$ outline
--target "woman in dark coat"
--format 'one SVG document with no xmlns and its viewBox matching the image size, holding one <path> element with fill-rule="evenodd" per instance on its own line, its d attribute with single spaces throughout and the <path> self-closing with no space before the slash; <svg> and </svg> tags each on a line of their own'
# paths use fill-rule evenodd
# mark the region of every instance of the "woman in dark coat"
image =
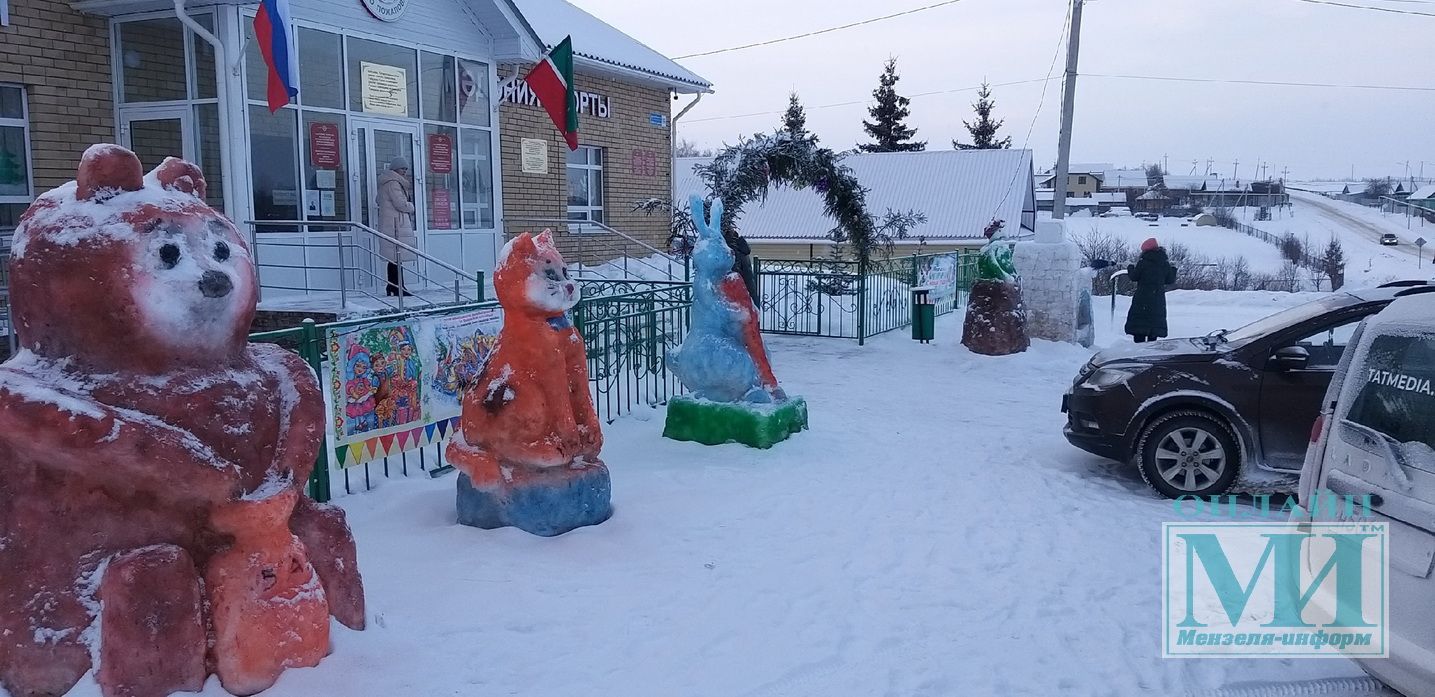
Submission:
<svg viewBox="0 0 1435 697">
<path fill-rule="evenodd" d="M 1153 237 L 1141 244 L 1142 252 L 1137 263 L 1127 268 L 1129 278 L 1136 286 L 1124 330 L 1138 343 L 1153 341 L 1168 335 L 1167 314 L 1165 298 L 1166 287 L 1176 282 L 1176 270 L 1169 262 L 1166 252 Z"/>
</svg>

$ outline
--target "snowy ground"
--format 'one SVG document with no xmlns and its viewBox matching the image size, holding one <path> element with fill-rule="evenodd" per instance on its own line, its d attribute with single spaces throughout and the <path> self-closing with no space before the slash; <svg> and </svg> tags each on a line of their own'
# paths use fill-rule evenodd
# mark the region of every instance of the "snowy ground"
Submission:
<svg viewBox="0 0 1435 697">
<path fill-rule="evenodd" d="M 1330 199 L 1306 192 L 1292 191 L 1293 206 L 1287 211 L 1276 211 L 1271 221 L 1244 220 L 1247 224 L 1277 235 L 1292 233 L 1303 240 L 1308 238 L 1318 254 L 1334 235 L 1341 240 L 1347 261 L 1347 282 L 1354 284 L 1375 285 L 1389 280 L 1435 278 L 1435 271 L 1430 258 L 1435 247 L 1426 246 L 1423 262 L 1417 258 L 1413 241 L 1420 236 L 1435 242 L 1435 226 L 1427 225 L 1422 229 L 1420 219 L 1409 220 L 1403 215 L 1388 214 L 1354 203 Z M 1399 246 L 1382 246 L 1378 240 L 1383 233 L 1393 233 L 1402 240 Z M 1236 211 L 1248 218 L 1254 217 L 1245 211 Z"/>
<path fill-rule="evenodd" d="M 613 471 L 615 516 L 602 525 L 546 540 L 511 529 L 483 531 L 454 524 L 453 477 L 385 481 L 372 492 L 340 499 L 350 515 L 367 588 L 370 629 L 359 634 L 335 626 L 335 652 L 317 669 L 288 671 L 268 697 L 332 695 L 669 695 L 729 697 L 769 695 L 1176 695 L 1240 684 L 1299 681 L 1362 674 L 1347 660 L 1162 660 L 1159 655 L 1160 521 L 1177 519 L 1169 502 L 1154 498 L 1131 469 L 1084 454 L 1063 441 L 1058 400 L 1090 350 L 1040 341 L 1026 354 L 1000 358 L 977 357 L 959 346 L 960 313 L 940 318 L 936 344 L 921 346 L 897 331 L 872 339 L 866 347 L 841 339 L 769 337 L 777 374 L 811 405 L 812 429 L 768 451 L 663 440 L 661 408 L 610 425 L 603 456 Z M 1279 293 L 1174 292 L 1170 296 L 1172 332 L 1194 334 L 1243 323 L 1307 298 Z M 1114 344 L 1105 299 L 1097 298 L 1102 344 Z M 99 694 L 88 677 L 73 695 Z M 213 678 L 204 694 L 224 694 Z"/>
<path fill-rule="evenodd" d="M 1153 223 L 1133 217 L 1123 211 L 1113 211 L 1116 215 L 1109 217 L 1068 217 L 1068 230 L 1073 239 L 1083 239 L 1093 232 L 1109 234 L 1125 241 L 1135 248 L 1148 238 L 1154 237 L 1165 246 L 1178 243 L 1213 258 L 1245 256 L 1250 264 L 1251 270 L 1258 273 L 1272 273 L 1278 271 L 1283 264 L 1279 249 L 1275 246 L 1237 231 L 1218 226 L 1196 226 L 1186 218 L 1163 217 Z"/>
</svg>

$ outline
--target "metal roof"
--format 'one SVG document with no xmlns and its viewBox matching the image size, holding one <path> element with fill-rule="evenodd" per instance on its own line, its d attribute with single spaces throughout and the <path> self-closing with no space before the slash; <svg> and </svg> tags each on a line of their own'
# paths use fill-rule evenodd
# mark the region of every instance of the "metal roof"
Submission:
<svg viewBox="0 0 1435 697">
<path fill-rule="evenodd" d="M 548 48 L 562 41 L 565 36 L 572 36 L 575 56 L 601 64 L 639 73 L 656 78 L 680 92 L 711 92 L 711 83 L 639 41 L 564 0 L 511 0 Z"/>
<path fill-rule="evenodd" d="M 909 233 L 929 240 L 982 238 L 984 228 L 994 219 L 1006 220 L 1009 230 L 1034 227 L 1035 205 L 1030 150 L 997 150 L 950 150 L 917 152 L 848 154 L 840 162 L 851 168 L 861 185 L 869 189 L 866 200 L 870 214 L 880 217 L 889 209 L 900 211 L 912 210 L 925 214 L 929 221 Z M 771 189 L 765 202 L 752 202 L 744 208 L 738 228 L 746 238 L 775 239 L 826 239 L 836 222 L 823 211 L 823 197 L 812 190 Z M 678 158 L 676 168 L 677 174 L 676 193 L 684 204 L 689 194 L 708 195 L 706 184 L 693 171 L 695 165 L 709 162 L 711 158 Z"/>
<path fill-rule="evenodd" d="M 1102 179 L 1104 188 L 1138 188 L 1145 189 L 1148 185 L 1148 177 L 1145 169 L 1108 169 L 1103 174 Z"/>
<path fill-rule="evenodd" d="M 1413 193 L 1412 193 L 1408 200 L 1420 200 L 1435 199 L 1435 185 L 1424 185 Z"/>
</svg>

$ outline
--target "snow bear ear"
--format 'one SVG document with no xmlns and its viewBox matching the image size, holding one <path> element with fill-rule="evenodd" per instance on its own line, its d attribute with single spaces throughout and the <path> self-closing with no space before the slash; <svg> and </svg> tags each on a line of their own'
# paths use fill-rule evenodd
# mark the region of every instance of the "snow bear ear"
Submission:
<svg viewBox="0 0 1435 697">
<path fill-rule="evenodd" d="M 552 248 L 554 245 L 551 229 L 546 229 L 537 235 L 534 241 L 537 248 Z"/>
<path fill-rule="evenodd" d="M 200 169 L 192 163 L 175 157 L 167 157 L 161 165 L 155 169 L 154 174 L 157 181 L 167 190 L 178 191 L 190 194 L 202 199 L 206 193 L 207 184 Z"/>
<path fill-rule="evenodd" d="M 144 186 L 142 165 L 136 155 L 123 147 L 111 144 L 98 144 L 90 147 L 84 153 L 78 171 L 76 196 L 77 200 L 105 199 L 121 191 L 138 191 Z"/>
</svg>

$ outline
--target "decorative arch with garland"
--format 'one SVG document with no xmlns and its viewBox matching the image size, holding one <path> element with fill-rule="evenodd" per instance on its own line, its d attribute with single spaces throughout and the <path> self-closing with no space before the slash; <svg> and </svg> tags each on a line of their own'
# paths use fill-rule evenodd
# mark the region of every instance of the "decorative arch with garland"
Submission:
<svg viewBox="0 0 1435 697">
<path fill-rule="evenodd" d="M 724 210 L 722 231 L 730 241 L 737 236 L 737 222 L 745 206 L 754 201 L 763 201 L 773 187 L 791 186 L 796 189 L 811 189 L 823 198 L 825 212 L 838 223 L 829 235 L 833 241 L 850 249 L 858 262 L 865 268 L 875 254 L 889 253 L 893 240 L 905 237 L 910 229 L 926 221 L 925 215 L 915 211 L 895 212 L 890 210 L 879 220 L 868 212 L 866 201 L 867 189 L 860 184 L 850 168 L 841 164 L 842 154 L 817 145 L 815 136 L 793 137 L 789 132 L 779 131 L 773 134 L 756 134 L 724 149 L 708 163 L 696 166 L 696 171 L 710 189 L 707 201 L 722 200 Z"/>
</svg>

